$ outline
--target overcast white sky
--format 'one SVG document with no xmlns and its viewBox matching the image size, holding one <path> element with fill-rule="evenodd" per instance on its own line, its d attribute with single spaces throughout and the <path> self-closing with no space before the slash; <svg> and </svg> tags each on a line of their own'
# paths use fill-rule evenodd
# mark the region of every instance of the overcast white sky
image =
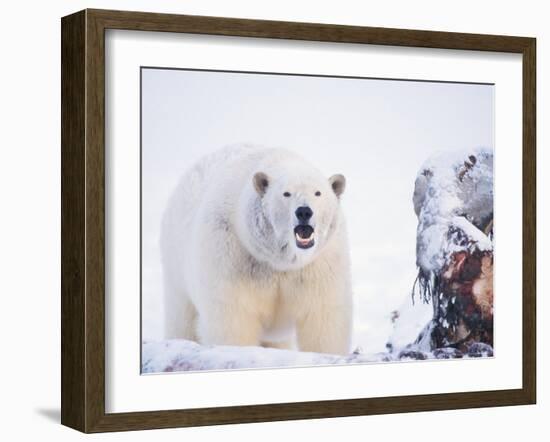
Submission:
<svg viewBox="0 0 550 442">
<path fill-rule="evenodd" d="M 162 285 L 158 246 L 160 218 L 168 198 L 182 173 L 203 155 L 228 144 L 245 142 L 274 147 L 284 147 L 298 152 L 326 174 L 343 173 L 348 180 L 343 202 L 349 230 L 355 303 L 355 342 L 367 351 L 381 351 L 391 330 L 390 313 L 408 299 L 416 273 L 415 262 L 416 219 L 411 200 L 417 171 L 426 158 L 436 151 L 455 150 L 494 145 L 494 86 L 481 85 L 365 79 L 353 79 L 155 69 L 142 69 L 142 80 L 143 338 L 151 339 L 161 338 L 162 310 Z"/>
</svg>

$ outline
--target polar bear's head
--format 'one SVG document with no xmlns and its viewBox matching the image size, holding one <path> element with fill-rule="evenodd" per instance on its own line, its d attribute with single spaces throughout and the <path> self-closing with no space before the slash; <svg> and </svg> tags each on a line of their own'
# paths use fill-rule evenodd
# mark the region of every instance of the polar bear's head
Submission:
<svg viewBox="0 0 550 442">
<path fill-rule="evenodd" d="M 246 217 L 240 225 L 246 228 L 241 230 L 241 236 L 245 238 L 245 244 L 254 257 L 261 261 L 266 262 L 275 270 L 284 271 L 301 268 L 313 261 L 332 238 L 338 227 L 341 215 L 340 206 L 340 198 L 344 191 L 346 182 L 344 175 L 336 174 L 327 179 L 319 171 L 305 164 L 288 163 L 266 168 L 254 172 L 249 183 L 248 206 L 240 215 Z"/>
</svg>

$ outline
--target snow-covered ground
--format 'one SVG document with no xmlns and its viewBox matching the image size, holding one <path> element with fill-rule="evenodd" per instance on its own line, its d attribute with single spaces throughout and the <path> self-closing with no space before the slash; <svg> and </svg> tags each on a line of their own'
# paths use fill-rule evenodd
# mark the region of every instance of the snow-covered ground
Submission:
<svg viewBox="0 0 550 442">
<path fill-rule="evenodd" d="M 160 219 L 170 193 L 185 169 L 203 155 L 228 144 L 247 142 L 290 148 L 307 158 L 327 175 L 343 173 L 348 181 L 343 201 L 350 237 L 354 302 L 354 325 L 353 348 L 360 347 L 364 358 L 384 352 L 391 335 L 393 343 L 410 343 L 431 318 L 432 307 L 418 301 L 412 306 L 411 289 L 417 275 L 416 258 L 416 235 L 417 221 L 412 200 L 415 178 L 424 161 L 436 151 L 444 153 L 482 145 L 493 147 L 493 86 L 482 85 L 278 76 L 157 70 L 145 70 L 143 74 L 142 217 L 142 330 L 144 342 L 144 355 L 163 351 L 162 334 L 163 327 L 162 282 L 158 243 Z M 400 314 L 399 329 L 394 330 L 393 313 L 398 309 Z M 308 356 L 295 363 L 302 364 Z"/>
<path fill-rule="evenodd" d="M 377 355 L 365 355 L 357 353 L 353 353 L 347 356 L 342 356 L 257 347 L 215 346 L 203 346 L 191 341 L 181 340 L 168 340 L 160 342 L 147 342 L 143 344 L 142 353 L 142 373 L 150 373 L 180 371 L 235 369 L 275 367 L 301 366 L 375 362 L 379 361 L 381 356 Z"/>
<path fill-rule="evenodd" d="M 355 351 L 345 356 L 257 347 L 215 346 L 204 346 L 191 341 L 183 340 L 166 340 L 154 342 L 144 342 L 142 348 L 142 374 L 166 373 L 188 371 L 209 371 L 266 368 L 298 367 L 328 365 L 380 363 L 435 359 L 447 359 L 455 356 L 452 349 L 442 349 L 426 352 L 416 350 L 388 353 L 363 354 L 359 351 Z M 492 356 L 490 347 L 481 346 L 473 353 L 459 356 L 463 358 L 482 357 Z"/>
</svg>

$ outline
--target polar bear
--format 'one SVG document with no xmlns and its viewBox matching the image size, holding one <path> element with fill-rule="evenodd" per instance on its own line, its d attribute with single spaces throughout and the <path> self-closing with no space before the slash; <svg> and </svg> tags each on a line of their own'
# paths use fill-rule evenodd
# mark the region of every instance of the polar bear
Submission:
<svg viewBox="0 0 550 442">
<path fill-rule="evenodd" d="M 163 217 L 160 240 L 165 292 L 165 337 L 193 340 L 208 345 L 266 346 L 280 348 L 293 348 L 296 344 L 300 351 L 345 354 L 349 351 L 352 322 L 352 301 L 349 254 L 345 222 L 339 201 L 345 188 L 345 176 L 337 174 L 328 179 L 301 157 L 287 150 L 243 145 L 227 147 L 206 156 L 184 175 L 170 199 Z"/>
</svg>

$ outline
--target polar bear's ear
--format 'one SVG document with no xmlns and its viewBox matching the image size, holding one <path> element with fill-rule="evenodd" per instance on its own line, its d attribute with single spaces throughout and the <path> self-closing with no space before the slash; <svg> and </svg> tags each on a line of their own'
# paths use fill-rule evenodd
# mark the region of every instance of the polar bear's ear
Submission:
<svg viewBox="0 0 550 442">
<path fill-rule="evenodd" d="M 341 197 L 339 196 L 344 192 L 346 184 L 346 180 L 344 176 L 340 174 L 334 174 L 336 175 L 332 175 L 329 179 L 329 182 L 333 190 L 337 197 Z"/>
<path fill-rule="evenodd" d="M 267 189 L 269 185 L 269 179 L 267 175 L 262 172 L 258 172 L 254 175 L 253 179 L 253 183 L 254 187 L 260 196 L 263 196 L 267 190 Z"/>
</svg>

